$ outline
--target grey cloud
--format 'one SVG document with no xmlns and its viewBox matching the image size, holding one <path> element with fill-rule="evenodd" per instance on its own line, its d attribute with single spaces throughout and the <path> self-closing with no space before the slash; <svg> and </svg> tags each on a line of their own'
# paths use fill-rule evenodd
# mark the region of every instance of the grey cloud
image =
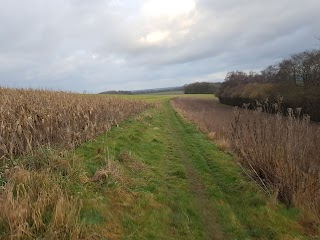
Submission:
<svg viewBox="0 0 320 240">
<path fill-rule="evenodd" d="M 23 1 L 15 0 L 1 0 L 0 5 L 0 86 L 48 88 L 77 91 L 99 92 L 108 89 L 122 89 L 126 90 L 156 87 L 175 86 L 201 79 L 219 80 L 225 72 L 238 69 L 259 69 L 293 53 L 316 47 L 319 42 L 313 37 L 320 34 L 319 16 L 320 2 L 316 0 L 292 0 L 271 0 L 267 1 L 239 0 L 220 1 L 216 0 L 196 0 L 196 8 L 190 12 L 174 17 L 165 16 L 149 17 L 141 11 L 143 4 L 150 0 L 91 0 L 58 0 L 54 1 L 36 0 Z M 184 1 L 175 0 L 183 6 Z"/>
</svg>

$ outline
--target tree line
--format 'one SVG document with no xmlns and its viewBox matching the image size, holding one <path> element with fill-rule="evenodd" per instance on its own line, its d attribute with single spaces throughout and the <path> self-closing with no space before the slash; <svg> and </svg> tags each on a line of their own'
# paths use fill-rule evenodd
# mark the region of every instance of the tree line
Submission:
<svg viewBox="0 0 320 240">
<path fill-rule="evenodd" d="M 302 114 L 308 114 L 312 120 L 320 121 L 320 50 L 311 50 L 295 54 L 287 58 L 276 64 L 268 66 L 259 73 L 253 72 L 234 71 L 228 73 L 217 94 L 221 103 L 237 106 L 241 106 L 245 103 L 251 103 L 251 107 L 255 107 L 256 100 L 263 101 L 268 98 L 272 102 L 277 102 L 280 97 L 282 100 L 282 105 L 285 113 L 287 108 L 300 109 Z"/>
<path fill-rule="evenodd" d="M 214 94 L 219 88 L 221 84 L 221 83 L 203 82 L 198 82 L 190 84 L 184 86 L 184 93 L 187 94 Z"/>
</svg>

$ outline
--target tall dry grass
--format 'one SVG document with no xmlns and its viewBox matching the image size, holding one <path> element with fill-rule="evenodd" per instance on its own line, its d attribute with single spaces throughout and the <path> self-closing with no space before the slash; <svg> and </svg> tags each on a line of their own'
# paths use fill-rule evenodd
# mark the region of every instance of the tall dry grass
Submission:
<svg viewBox="0 0 320 240">
<path fill-rule="evenodd" d="M 230 141 L 231 125 L 233 120 L 233 116 L 232 107 L 219 104 L 217 99 L 212 100 L 212 99 L 186 98 L 176 98 L 171 101 L 172 106 L 177 110 L 188 120 L 197 124 L 201 131 L 206 132 L 211 140 L 215 140 L 219 147 L 225 150 L 229 148 Z"/>
<path fill-rule="evenodd" d="M 117 124 L 127 117 L 142 111 L 150 105 L 143 101 L 126 99 L 100 95 L 85 95 L 60 92 L 33 90 L 23 90 L 0 88 L 0 157 L 7 157 L 11 158 L 18 154 L 29 153 L 40 146 L 45 146 L 58 145 L 70 147 L 77 145 L 109 129 L 113 125 Z"/>
<path fill-rule="evenodd" d="M 100 165 L 93 173 L 89 173 L 86 162 L 72 151 L 57 149 L 40 148 L 31 155 L 21 156 L 13 161 L 9 160 L 7 165 L 0 167 L 0 239 L 75 239 L 121 239 L 123 235 L 121 217 L 128 207 L 134 205 L 137 195 L 129 189 L 136 183 L 134 179 L 129 176 L 129 171 L 139 172 L 144 171 L 147 167 L 132 155 L 124 151 L 117 158 L 105 151 L 101 156 L 98 152 L 94 159 L 95 163 Z M 107 196 L 108 202 L 103 201 L 103 196 Z M 90 214 L 92 210 L 95 215 Z M 95 218 L 96 214 L 99 220 Z"/>
<path fill-rule="evenodd" d="M 300 117 L 296 115 L 299 110 L 289 110 L 287 118 L 279 113 L 275 115 L 268 114 L 264 112 L 259 108 L 254 111 L 245 109 L 234 108 L 220 104 L 217 100 L 194 99 L 186 98 L 179 98 L 172 100 L 172 104 L 184 117 L 197 124 L 201 130 L 209 133 L 209 137 L 217 141 L 221 148 L 226 149 L 231 149 L 239 158 L 241 165 L 250 170 L 250 176 L 256 180 L 265 191 L 287 205 L 292 205 L 302 210 L 306 217 L 305 219 L 311 219 L 320 224 L 320 128 L 319 124 L 309 121 L 308 116 Z"/>
<path fill-rule="evenodd" d="M 38 150 L 33 157 L 25 158 L 11 166 L 2 167 L 0 176 L 1 180 L 0 199 L 0 239 L 86 239 L 91 233 L 82 223 L 80 217 L 80 212 L 82 208 L 82 203 L 79 197 L 69 191 L 67 186 L 71 184 L 75 181 L 79 182 L 81 173 L 80 162 L 68 153 L 45 150 Z M 44 162 L 39 163 L 40 158 Z"/>
</svg>

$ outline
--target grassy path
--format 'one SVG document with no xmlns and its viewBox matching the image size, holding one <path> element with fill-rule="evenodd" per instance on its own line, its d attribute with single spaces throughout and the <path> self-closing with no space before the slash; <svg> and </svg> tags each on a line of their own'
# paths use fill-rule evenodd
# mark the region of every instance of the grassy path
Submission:
<svg viewBox="0 0 320 240">
<path fill-rule="evenodd" d="M 118 176 L 112 176 L 109 182 L 90 183 L 85 187 L 84 208 L 82 212 L 82 219 L 96 228 L 105 239 L 262 239 L 305 239 L 300 235 L 301 229 L 297 221 L 298 212 L 272 203 L 256 185 L 245 178 L 231 156 L 219 150 L 202 134 L 193 125 L 185 123 L 171 107 L 168 99 L 162 101 L 158 108 L 147 111 L 137 118 L 128 120 L 105 135 L 76 149 L 77 155 L 82 156 L 88 170 L 88 174 L 93 175 L 111 159 L 114 167 L 118 171 Z"/>
<path fill-rule="evenodd" d="M 170 132 L 170 135 L 168 136 L 170 145 L 174 146 L 174 152 L 176 153 L 174 161 L 179 161 L 183 166 L 185 170 L 191 192 L 196 204 L 196 208 L 198 209 L 204 227 L 205 235 L 207 239 L 224 239 L 224 235 L 222 231 L 221 227 L 217 220 L 216 212 L 212 206 L 210 200 L 207 195 L 205 191 L 205 186 L 201 179 L 200 172 L 196 171 L 193 165 L 193 161 L 191 151 L 196 147 L 195 143 L 191 144 L 185 139 L 192 137 L 192 133 L 185 128 L 186 126 L 172 110 L 172 109 L 167 108 L 168 116 L 168 124 L 167 128 Z M 203 158 L 202 152 L 197 158 Z"/>
</svg>

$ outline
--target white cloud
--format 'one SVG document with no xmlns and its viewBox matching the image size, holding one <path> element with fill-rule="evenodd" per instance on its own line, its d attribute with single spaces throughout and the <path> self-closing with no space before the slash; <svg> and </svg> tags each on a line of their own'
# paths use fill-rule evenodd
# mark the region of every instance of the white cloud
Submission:
<svg viewBox="0 0 320 240">
<path fill-rule="evenodd" d="M 160 18 L 165 17 L 171 19 L 178 17 L 182 15 L 186 15 L 195 10 L 196 6 L 196 4 L 195 0 L 149 0 L 143 4 L 142 9 L 143 14 L 151 18 Z"/>
<path fill-rule="evenodd" d="M 157 31 L 147 34 L 146 36 L 141 38 L 140 41 L 143 44 L 152 45 L 156 45 L 160 44 L 165 41 L 170 37 L 170 35 L 169 31 Z"/>
</svg>

